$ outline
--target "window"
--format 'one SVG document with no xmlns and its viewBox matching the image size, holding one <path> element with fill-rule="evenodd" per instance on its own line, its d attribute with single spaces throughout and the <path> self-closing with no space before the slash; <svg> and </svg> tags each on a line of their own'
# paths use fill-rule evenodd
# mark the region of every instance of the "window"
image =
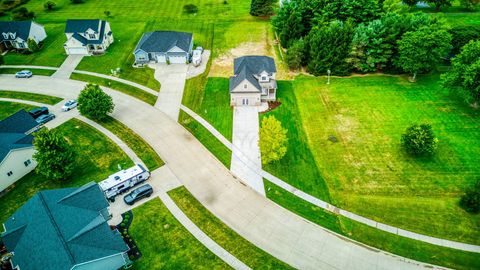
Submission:
<svg viewBox="0 0 480 270">
<path fill-rule="evenodd" d="M 91 39 L 95 39 L 96 37 L 96 35 L 94 34 L 89 34 L 89 38 Z"/>
<path fill-rule="evenodd" d="M 6 33 L 2 33 L 2 34 L 5 39 L 8 39 L 8 34 Z"/>
<path fill-rule="evenodd" d="M 247 89 L 248 85 L 247 87 L 247 84 L 244 84 L 244 89 Z"/>
<path fill-rule="evenodd" d="M 24 164 L 27 168 L 31 163 L 31 160 L 29 159 L 25 161 Z"/>
<path fill-rule="evenodd" d="M 11 171 L 10 170 L 7 174 L 7 176 L 9 176 L 13 175 L 13 172 Z"/>
<path fill-rule="evenodd" d="M 266 76 L 262 76 L 261 79 L 263 81 L 267 81 L 267 77 Z"/>
<path fill-rule="evenodd" d="M 17 47 L 21 48 L 25 48 L 25 46 L 23 42 L 20 42 L 16 44 L 19 46 Z"/>
<path fill-rule="evenodd" d="M 13 39 L 15 39 L 15 33 L 10 33 L 10 37 Z"/>
</svg>

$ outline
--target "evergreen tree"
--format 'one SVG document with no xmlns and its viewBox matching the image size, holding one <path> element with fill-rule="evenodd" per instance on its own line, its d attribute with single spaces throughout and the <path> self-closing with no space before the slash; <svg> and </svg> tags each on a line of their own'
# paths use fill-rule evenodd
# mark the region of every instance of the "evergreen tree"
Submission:
<svg viewBox="0 0 480 270">
<path fill-rule="evenodd" d="M 272 15 L 274 10 L 273 9 L 273 4 L 276 2 L 273 0 L 252 0 L 251 3 L 250 14 L 253 16 L 265 16 Z"/>
</svg>

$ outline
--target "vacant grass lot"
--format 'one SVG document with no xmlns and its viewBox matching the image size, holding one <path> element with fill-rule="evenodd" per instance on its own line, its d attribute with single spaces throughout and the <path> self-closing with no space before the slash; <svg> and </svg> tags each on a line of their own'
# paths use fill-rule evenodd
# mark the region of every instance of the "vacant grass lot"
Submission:
<svg viewBox="0 0 480 270">
<path fill-rule="evenodd" d="M 169 192 L 169 195 L 188 217 L 204 232 L 213 240 L 238 259 L 253 269 L 292 269 L 291 267 L 257 247 L 239 235 L 212 214 L 198 201 L 194 197 L 185 187 L 180 187 Z"/>
<path fill-rule="evenodd" d="M 120 148 L 104 135 L 80 120 L 72 119 L 56 128 L 61 133 L 71 146 L 78 154 L 75 162 L 76 168 L 74 173 L 71 178 L 63 181 L 53 181 L 33 172 L 27 175 L 15 183 L 13 188 L 10 191 L 0 198 L 0 222 L 6 220 L 16 209 L 22 205 L 32 196 L 37 192 L 41 190 L 80 186 L 91 181 L 99 182 L 118 170 L 119 164 L 123 169 L 134 165 L 133 163 Z M 0 106 L 2 113 L 4 110 Z"/>
<path fill-rule="evenodd" d="M 62 46 L 66 39 L 63 33 L 66 19 L 106 19 L 110 22 L 115 41 L 104 56 L 85 57 L 79 65 L 78 69 L 110 74 L 111 69 L 122 68 L 120 77 L 140 83 L 155 89 L 160 87 L 159 83 L 153 79 L 153 70 L 146 68 L 133 68 L 133 51 L 141 36 L 145 31 L 161 30 L 193 31 L 195 43 L 213 51 L 214 57 L 244 42 L 262 39 L 262 31 L 256 31 L 270 23 L 266 20 L 251 17 L 248 12 L 250 7 L 250 0 L 229 0 L 226 5 L 220 0 L 193 0 L 189 1 L 149 0 L 137 2 L 126 0 L 119 0 L 112 2 L 107 2 L 99 0 L 89 0 L 82 4 L 73 4 L 68 0 L 55 1 L 58 9 L 54 11 L 45 11 L 43 7 L 44 1 L 36 0 L 31 0 L 25 7 L 35 12 L 37 22 L 45 25 L 48 36 L 42 51 L 30 55 L 8 54 L 5 59 L 6 64 L 25 64 L 55 66 L 59 66 L 66 57 Z M 185 4 L 195 4 L 199 10 L 198 14 L 192 15 L 182 13 Z M 107 19 L 103 13 L 107 10 L 111 12 L 111 16 Z M 8 20 L 10 16 L 4 16 L 3 20 Z"/>
<path fill-rule="evenodd" d="M 22 109 L 25 109 L 27 112 L 35 107 L 30 105 L 25 104 L 10 102 L 0 101 L 0 120 L 2 120 L 7 117 L 13 114 Z"/>
<path fill-rule="evenodd" d="M 39 94 L 24 92 L 0 90 L 0 98 L 9 98 L 25 100 L 37 102 L 47 104 L 53 105 L 63 100 L 64 99 L 52 96 L 51 96 Z"/>
<path fill-rule="evenodd" d="M 339 234 L 376 248 L 395 254 L 415 260 L 456 269 L 480 269 L 480 261 L 477 253 L 465 252 L 453 249 L 445 248 L 406 238 L 385 232 L 376 229 L 326 211 L 307 202 L 291 194 L 271 183 L 265 180 L 266 193 L 268 198 L 274 201 L 278 204 L 303 217 L 319 225 Z"/>
<path fill-rule="evenodd" d="M 439 86 L 438 75 L 423 75 L 414 85 L 402 77 L 376 76 L 345 78 L 334 78 L 331 85 L 325 85 L 325 78 L 299 77 L 293 82 L 295 99 L 299 115 L 286 117 L 288 111 L 295 115 L 295 109 L 285 103 L 272 113 L 283 116 L 279 119 L 288 127 L 290 118 L 299 117 L 296 128 L 303 129 L 305 135 L 297 139 L 295 134 L 288 135 L 299 143 L 294 151 L 301 149 L 311 150 L 315 162 L 311 164 L 312 168 L 316 166 L 327 185 L 333 204 L 378 221 L 421 233 L 476 244 L 480 244 L 480 216 L 468 214 L 458 207 L 458 200 L 464 189 L 480 177 L 480 160 L 478 154 L 480 150 L 480 111 L 471 109 Z M 401 135 L 407 127 L 416 123 L 431 123 L 440 141 L 436 154 L 431 158 L 413 158 L 405 154 L 400 144 Z M 314 183 L 303 171 L 293 182 L 289 176 L 285 179 L 309 194 L 317 194 L 325 186 Z M 297 163 L 289 153 L 284 162 Z M 282 98 L 287 95 L 281 91 L 291 91 L 286 88 L 279 91 Z M 327 140 L 331 136 L 335 137 L 339 142 Z"/>
<path fill-rule="evenodd" d="M 231 268 L 204 246 L 181 225 L 158 198 L 156 198 L 134 209 L 133 210 L 133 222 L 129 230 L 130 234 L 137 244 L 143 256 L 134 264 L 133 269 L 193 269 L 229 269 Z"/>
<path fill-rule="evenodd" d="M 119 121 L 109 116 L 108 115 L 107 120 L 98 123 L 120 138 L 124 142 L 130 147 L 145 164 L 150 171 L 152 171 L 164 165 L 163 161 L 151 146 L 146 142 L 137 134 L 132 130 Z"/>
<path fill-rule="evenodd" d="M 157 99 L 157 96 L 138 88 L 119 82 L 107 79 L 89 75 L 76 73 L 72 73 L 69 79 L 82 81 L 90 83 L 97 84 L 101 86 L 105 86 L 136 98 L 151 105 L 154 105 Z"/>
</svg>

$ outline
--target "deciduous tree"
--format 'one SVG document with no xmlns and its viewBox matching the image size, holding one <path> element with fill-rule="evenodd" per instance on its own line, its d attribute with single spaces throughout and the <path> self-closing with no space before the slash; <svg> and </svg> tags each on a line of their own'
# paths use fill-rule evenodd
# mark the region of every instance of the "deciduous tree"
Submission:
<svg viewBox="0 0 480 270">
<path fill-rule="evenodd" d="M 427 2 L 433 4 L 435 6 L 435 10 L 438 12 L 443 7 L 448 7 L 452 5 L 453 0 L 427 0 Z"/>
<path fill-rule="evenodd" d="M 405 33 L 402 37 L 402 39 L 398 41 L 399 58 L 396 64 L 406 72 L 413 74 L 413 80 L 415 80 L 418 73 L 423 72 L 431 71 L 441 59 L 447 55 L 451 48 L 451 35 L 446 30 L 440 29 L 435 29 L 432 27 L 424 27 L 419 30 Z"/>
<path fill-rule="evenodd" d="M 402 135 L 401 142 L 407 152 L 408 153 L 415 156 L 419 156 L 432 155 L 437 147 L 438 141 L 433 132 L 432 127 L 428 124 L 423 124 L 419 125 L 414 125 L 406 129 L 406 132 Z"/>
<path fill-rule="evenodd" d="M 268 116 L 262 119 L 260 131 L 260 139 L 259 143 L 261 154 L 262 160 L 262 164 L 268 164 L 272 162 L 280 160 L 286 154 L 287 150 L 287 130 L 282 127 L 280 122 L 273 116 Z"/>
<path fill-rule="evenodd" d="M 54 130 L 43 129 L 35 133 L 35 136 L 33 144 L 36 151 L 33 157 L 37 163 L 36 172 L 45 176 L 46 178 L 54 180 L 66 180 L 72 174 L 75 167 L 74 163 L 76 155 L 76 153 L 63 137 Z"/>
<path fill-rule="evenodd" d="M 477 180 L 475 184 L 471 187 L 468 188 L 463 196 L 461 197 L 460 202 L 460 206 L 466 211 L 470 213 L 476 214 L 480 213 L 480 180 Z"/>
<path fill-rule="evenodd" d="M 28 39 L 27 41 L 28 49 L 30 52 L 37 52 L 39 49 L 39 47 L 36 41 L 32 39 Z"/>
<path fill-rule="evenodd" d="M 445 74 L 442 77 L 443 86 L 455 91 L 461 95 L 467 103 L 471 103 L 475 107 L 479 107 L 480 97 L 480 40 L 474 41 L 473 40 L 461 49 L 461 53 L 452 59 L 451 69 Z"/>
<path fill-rule="evenodd" d="M 460 0 L 461 6 L 465 8 L 467 10 L 471 11 L 475 11 L 478 7 L 479 3 L 480 5 L 480 0 Z"/>
<path fill-rule="evenodd" d="M 402 0 L 403 3 L 407 5 L 411 8 L 415 6 L 419 1 L 420 0 Z"/>
<path fill-rule="evenodd" d="M 98 85 L 94 84 L 88 84 L 81 92 L 78 98 L 78 109 L 81 114 L 89 118 L 96 120 L 102 120 L 106 118 L 107 114 L 113 112 L 114 106 L 113 102 L 111 97 L 104 92 Z"/>
<path fill-rule="evenodd" d="M 51 11 L 56 7 L 56 3 L 55 3 L 52 1 L 48 1 L 44 3 L 44 6 L 45 10 Z"/>
</svg>

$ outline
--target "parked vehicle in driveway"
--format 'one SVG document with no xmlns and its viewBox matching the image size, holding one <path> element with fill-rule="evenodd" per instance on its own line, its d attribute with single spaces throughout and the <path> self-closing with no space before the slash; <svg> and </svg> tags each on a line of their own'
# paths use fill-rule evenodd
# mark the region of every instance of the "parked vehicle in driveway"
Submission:
<svg viewBox="0 0 480 270">
<path fill-rule="evenodd" d="M 65 112 L 70 110 L 76 107 L 77 107 L 78 104 L 76 100 L 68 100 L 62 107 L 62 111 L 64 111 Z"/>
<path fill-rule="evenodd" d="M 27 70 L 21 70 L 23 71 L 16 72 L 15 75 L 16 78 L 29 78 L 33 76 L 33 73 L 31 71 Z"/>
<path fill-rule="evenodd" d="M 123 170 L 111 175 L 106 179 L 100 182 L 99 185 L 104 193 L 107 199 L 113 202 L 116 196 L 123 193 L 128 191 L 132 187 L 141 183 L 147 180 L 150 176 L 149 171 L 145 169 L 142 165 L 138 164 L 130 168 Z"/>
<path fill-rule="evenodd" d="M 39 116 L 36 120 L 38 123 L 42 125 L 54 119 L 55 117 L 55 115 L 50 113 L 51 114 L 43 115 Z"/>
<path fill-rule="evenodd" d="M 200 50 L 197 49 L 193 51 L 192 60 L 193 61 L 191 61 L 194 66 L 197 67 L 201 64 L 202 58 L 201 59 L 202 53 Z"/>
<path fill-rule="evenodd" d="M 37 107 L 39 108 L 35 108 L 29 111 L 29 114 L 35 119 L 36 119 L 42 115 L 46 115 L 49 114 L 49 111 L 47 107 Z"/>
<path fill-rule="evenodd" d="M 137 201 L 141 199 L 146 197 L 150 197 L 153 192 L 153 189 L 151 185 L 147 184 L 146 184 L 135 189 L 124 197 L 124 202 L 129 205 L 132 205 Z"/>
</svg>

